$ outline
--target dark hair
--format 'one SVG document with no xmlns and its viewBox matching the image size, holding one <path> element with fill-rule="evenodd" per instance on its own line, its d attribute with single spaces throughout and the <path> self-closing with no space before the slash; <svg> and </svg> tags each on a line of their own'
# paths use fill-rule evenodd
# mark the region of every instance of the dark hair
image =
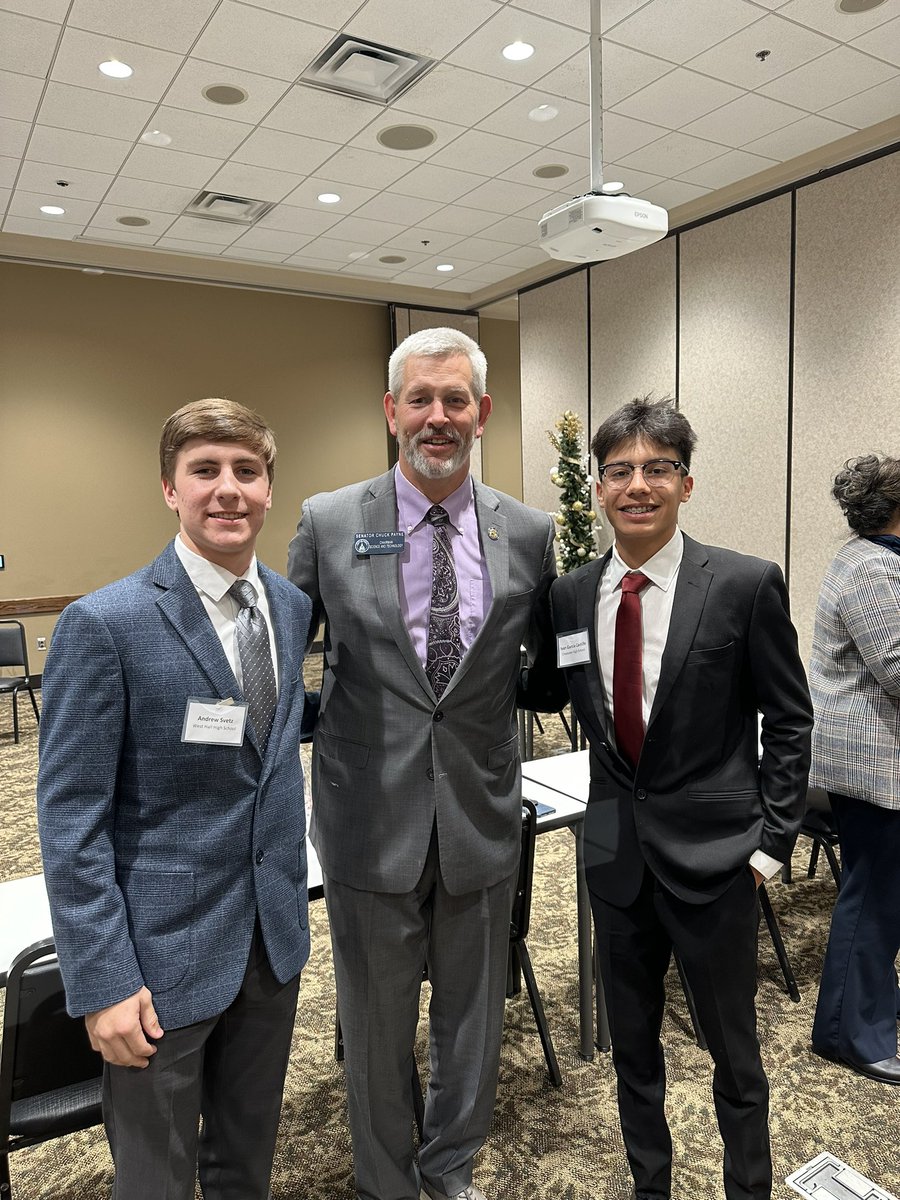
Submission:
<svg viewBox="0 0 900 1200">
<path fill-rule="evenodd" d="M 664 397 L 656 402 L 647 394 L 622 406 L 603 421 L 593 437 L 591 448 L 599 465 L 603 465 L 610 451 L 619 444 L 640 439 L 661 447 L 672 447 L 688 471 L 690 467 L 691 457 L 697 441 L 696 435 L 686 417 L 676 409 L 674 397 Z"/>
<path fill-rule="evenodd" d="M 852 530 L 862 536 L 879 533 L 896 519 L 900 505 L 900 459 L 871 454 L 848 460 L 835 478 L 831 493 L 840 506 Z"/>
<path fill-rule="evenodd" d="M 182 407 L 168 418 L 163 427 L 160 443 L 160 463 L 162 479 L 173 482 L 177 456 L 186 442 L 194 438 L 202 438 L 210 442 L 235 442 L 244 444 L 265 462 L 270 485 L 274 477 L 276 450 L 273 432 L 257 413 L 236 402 L 220 398 L 210 398 L 192 402 Z"/>
</svg>

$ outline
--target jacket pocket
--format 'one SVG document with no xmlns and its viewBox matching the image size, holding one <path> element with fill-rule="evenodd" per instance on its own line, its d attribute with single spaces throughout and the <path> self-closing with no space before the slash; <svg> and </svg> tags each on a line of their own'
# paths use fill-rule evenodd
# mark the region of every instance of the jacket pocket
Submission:
<svg viewBox="0 0 900 1200">
<path fill-rule="evenodd" d="M 489 749 L 487 757 L 487 765 L 489 769 L 497 769 L 517 759 L 519 755 L 519 740 L 517 734 L 507 741 Z"/>
<path fill-rule="evenodd" d="M 688 653 L 685 662 L 687 666 L 715 662 L 733 655 L 735 643 L 732 641 L 721 646 L 704 649 L 697 649 Z"/>
<path fill-rule="evenodd" d="M 534 594 L 533 589 L 528 591 L 512 594 L 508 596 L 505 603 L 505 607 L 511 607 L 526 604 L 533 600 Z"/>
<path fill-rule="evenodd" d="M 121 873 L 120 883 L 125 899 L 132 939 L 145 984 L 154 993 L 167 991 L 180 983 L 193 965 L 192 929 L 194 924 L 195 884 L 193 872 L 132 869 Z"/>
<path fill-rule="evenodd" d="M 360 769 L 364 768 L 368 761 L 369 749 L 367 745 L 355 742 L 318 729 L 315 735 L 314 740 L 315 748 L 322 757 L 335 760 L 353 768 Z"/>
</svg>

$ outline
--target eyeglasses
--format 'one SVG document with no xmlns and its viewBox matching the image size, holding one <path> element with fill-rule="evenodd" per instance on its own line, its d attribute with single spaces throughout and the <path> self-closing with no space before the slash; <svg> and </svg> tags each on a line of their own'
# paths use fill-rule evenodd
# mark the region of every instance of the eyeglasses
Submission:
<svg viewBox="0 0 900 1200">
<path fill-rule="evenodd" d="M 633 464 L 625 462 L 619 462 L 602 465 L 598 468 L 601 479 L 612 489 L 621 489 L 629 485 L 636 470 L 640 470 L 645 484 L 650 487 L 660 488 L 670 484 L 678 472 L 688 473 L 685 464 L 679 461 L 659 458 L 641 464 Z"/>
</svg>

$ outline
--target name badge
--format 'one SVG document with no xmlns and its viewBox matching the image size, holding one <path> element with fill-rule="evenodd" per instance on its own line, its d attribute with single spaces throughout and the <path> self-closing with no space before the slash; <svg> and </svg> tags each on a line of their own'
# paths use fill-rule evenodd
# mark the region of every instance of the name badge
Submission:
<svg viewBox="0 0 900 1200">
<path fill-rule="evenodd" d="M 390 532 L 357 533 L 354 537 L 354 551 L 357 556 L 363 556 L 401 553 L 405 545 L 405 533 L 401 531 L 388 531 Z"/>
<path fill-rule="evenodd" d="M 588 631 L 586 628 L 557 636 L 557 661 L 558 667 L 562 668 L 590 663 L 590 648 Z"/>
<path fill-rule="evenodd" d="M 248 707 L 246 703 L 236 703 L 231 700 L 223 700 L 189 697 L 187 701 L 181 738 L 182 742 L 211 744 L 240 747 L 243 743 Z"/>
</svg>

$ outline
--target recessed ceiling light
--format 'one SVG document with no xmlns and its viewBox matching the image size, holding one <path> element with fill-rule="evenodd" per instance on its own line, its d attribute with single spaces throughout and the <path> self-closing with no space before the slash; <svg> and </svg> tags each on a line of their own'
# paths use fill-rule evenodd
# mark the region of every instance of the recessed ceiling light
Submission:
<svg viewBox="0 0 900 1200">
<path fill-rule="evenodd" d="M 454 266 L 451 264 L 441 264 L 436 267 L 436 270 L 440 272 L 451 272 L 454 270 Z"/>
<path fill-rule="evenodd" d="M 336 193 L 325 192 L 318 194 L 317 199 L 320 203 L 327 204 L 335 204 L 341 201 L 341 196 Z"/>
<path fill-rule="evenodd" d="M 53 205 L 45 205 L 40 207 L 41 212 L 47 215 L 53 215 L 55 216 L 64 214 L 66 210 L 62 207 Z"/>
<path fill-rule="evenodd" d="M 348 255 L 348 259 L 353 260 L 357 260 L 367 258 L 370 252 L 350 252 Z"/>
<path fill-rule="evenodd" d="M 140 138 L 140 142 L 156 146 L 167 146 L 171 144 L 172 140 L 171 136 L 159 130 L 155 129 L 146 131 Z"/>
<path fill-rule="evenodd" d="M 533 45 L 522 41 L 516 41 L 503 48 L 502 53 L 503 57 L 511 61 L 522 61 L 531 57 L 535 51 Z"/>
<path fill-rule="evenodd" d="M 434 130 L 423 126 L 413 125 L 395 125 L 381 130 L 376 136 L 378 142 L 387 148 L 402 151 L 410 151 L 424 148 L 435 142 L 437 136 Z"/>
<path fill-rule="evenodd" d="M 146 226 L 150 224 L 150 219 L 135 215 L 127 215 L 116 218 L 116 222 L 124 226 L 135 227 Z"/>
<path fill-rule="evenodd" d="M 211 102 L 222 105 L 233 105 L 241 103 L 248 99 L 249 93 L 242 88 L 233 85 L 221 84 L 212 84 L 202 89 L 202 95 Z"/>
<path fill-rule="evenodd" d="M 608 194 L 614 194 L 623 190 L 624 190 L 624 183 L 617 181 L 612 181 L 602 184 L 601 191 Z"/>
<path fill-rule="evenodd" d="M 550 104 L 541 104 L 531 110 L 528 114 L 529 119 L 536 122 L 544 122 L 552 120 L 558 116 L 558 109 Z"/>
<path fill-rule="evenodd" d="M 555 163 L 550 163 L 535 168 L 532 173 L 536 178 L 555 178 L 563 176 L 569 173 L 569 168 L 563 164 Z"/>
<path fill-rule="evenodd" d="M 126 64 L 115 59 L 110 59 L 99 64 L 99 70 L 106 75 L 110 77 L 123 79 L 130 77 L 133 73 L 133 68 Z"/>
</svg>

